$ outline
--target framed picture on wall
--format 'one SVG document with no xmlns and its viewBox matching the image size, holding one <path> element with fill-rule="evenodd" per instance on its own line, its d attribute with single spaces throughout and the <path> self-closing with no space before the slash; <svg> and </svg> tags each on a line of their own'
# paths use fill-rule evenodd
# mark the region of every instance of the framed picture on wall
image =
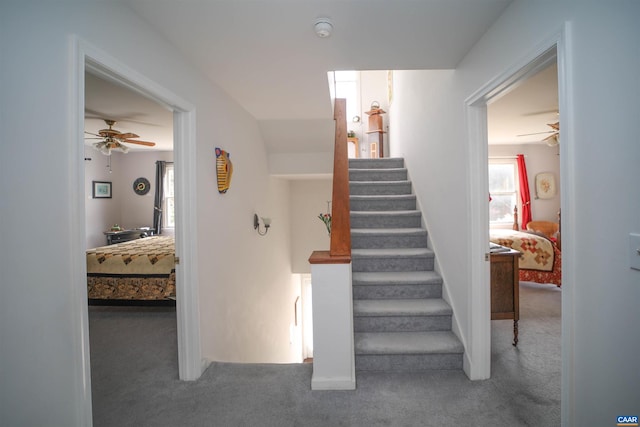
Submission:
<svg viewBox="0 0 640 427">
<path fill-rule="evenodd" d="M 555 197 L 556 193 L 556 188 L 555 179 L 553 173 L 548 172 L 537 174 L 535 178 L 536 196 L 540 199 L 547 199 Z"/>
<path fill-rule="evenodd" d="M 93 198 L 112 198 L 112 183 L 104 181 L 92 181 L 92 192 Z"/>
</svg>

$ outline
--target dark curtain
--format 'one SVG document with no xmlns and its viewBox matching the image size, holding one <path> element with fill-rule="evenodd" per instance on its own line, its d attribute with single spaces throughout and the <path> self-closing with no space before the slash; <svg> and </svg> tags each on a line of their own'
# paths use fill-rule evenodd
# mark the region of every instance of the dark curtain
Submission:
<svg viewBox="0 0 640 427">
<path fill-rule="evenodd" d="M 156 179 L 155 194 L 154 209 L 153 222 L 154 234 L 162 234 L 162 213 L 163 200 L 164 188 L 163 188 L 166 165 L 166 161 L 156 161 Z"/>
<path fill-rule="evenodd" d="M 525 160 L 523 154 L 518 154 L 517 159 L 519 179 L 519 184 L 520 194 L 522 206 L 522 218 L 521 229 L 526 231 L 526 226 L 531 220 L 531 202 Z"/>
</svg>

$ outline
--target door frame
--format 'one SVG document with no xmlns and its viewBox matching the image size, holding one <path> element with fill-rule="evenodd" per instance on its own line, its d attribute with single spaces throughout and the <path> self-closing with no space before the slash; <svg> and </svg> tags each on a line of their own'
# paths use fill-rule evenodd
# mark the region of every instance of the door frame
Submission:
<svg viewBox="0 0 640 427">
<path fill-rule="evenodd" d="M 74 313 L 78 359 L 76 364 L 81 371 L 80 394 L 84 396 L 84 420 L 91 421 L 91 400 L 89 336 L 85 251 L 86 247 L 84 185 L 84 124 L 85 70 L 125 86 L 165 106 L 174 113 L 174 153 L 176 200 L 176 255 L 181 259 L 176 268 L 176 302 L 179 378 L 183 380 L 197 380 L 207 366 L 201 355 L 198 295 L 197 260 L 196 171 L 196 108 L 178 96 L 106 53 L 76 36 L 72 40 L 72 49 L 70 69 L 70 132 L 73 137 L 69 152 L 70 157 L 69 194 L 73 205 L 71 223 L 75 225 L 70 228 L 71 240 L 71 266 L 74 279 Z"/>
<path fill-rule="evenodd" d="M 560 148 L 560 176 L 563 241 L 562 356 L 562 391 L 561 402 L 563 425 L 570 425 L 573 419 L 574 397 L 573 344 L 574 328 L 571 320 L 574 314 L 574 259 L 575 247 L 573 227 L 575 212 L 573 199 L 575 192 L 572 180 L 574 165 L 573 111 L 570 76 L 572 76 L 570 22 L 565 22 L 557 31 L 542 40 L 515 63 L 479 89 L 465 100 L 469 157 L 468 168 L 469 172 L 470 206 L 469 223 L 471 232 L 469 246 L 470 272 L 469 277 L 470 325 L 469 355 L 465 357 L 465 370 L 471 379 L 485 379 L 490 377 L 491 369 L 490 284 L 489 264 L 485 259 L 489 243 L 488 191 L 487 104 L 497 97 L 506 93 L 556 59 L 558 64 L 558 94 L 563 130 Z"/>
</svg>

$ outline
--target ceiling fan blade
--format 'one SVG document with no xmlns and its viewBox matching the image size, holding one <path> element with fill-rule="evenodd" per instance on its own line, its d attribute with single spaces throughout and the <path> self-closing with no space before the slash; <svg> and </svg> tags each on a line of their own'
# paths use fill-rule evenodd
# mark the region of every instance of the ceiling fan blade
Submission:
<svg viewBox="0 0 640 427">
<path fill-rule="evenodd" d="M 543 134 L 553 133 L 557 131 L 545 131 L 543 132 L 532 133 L 526 134 L 522 134 L 516 136 L 518 137 L 527 136 Z"/>
<path fill-rule="evenodd" d="M 547 125 L 549 126 L 556 131 L 558 131 L 560 130 L 560 126 L 559 122 L 555 122 L 557 123 L 549 124 Z"/>
<path fill-rule="evenodd" d="M 126 143 L 138 144 L 140 145 L 149 146 L 151 147 L 157 145 L 153 142 L 144 141 L 136 140 L 124 139 L 123 141 Z"/>
<path fill-rule="evenodd" d="M 557 139 L 557 138 L 559 135 L 559 133 L 557 132 L 553 132 L 555 133 L 543 139 L 543 141 L 549 141 L 547 140 Z"/>
<path fill-rule="evenodd" d="M 549 114 L 554 113 L 557 115 L 559 113 L 557 108 L 553 108 L 553 109 L 544 110 L 542 111 L 538 111 L 527 113 L 521 114 L 524 116 L 532 116 Z"/>
<path fill-rule="evenodd" d="M 83 131 L 87 134 L 92 135 L 96 137 L 102 137 L 98 134 L 92 133 L 93 132 Z"/>
<path fill-rule="evenodd" d="M 125 140 L 131 138 L 138 138 L 139 136 L 133 133 L 129 132 L 127 133 L 123 133 L 115 135 L 113 136 L 116 138 Z"/>
</svg>

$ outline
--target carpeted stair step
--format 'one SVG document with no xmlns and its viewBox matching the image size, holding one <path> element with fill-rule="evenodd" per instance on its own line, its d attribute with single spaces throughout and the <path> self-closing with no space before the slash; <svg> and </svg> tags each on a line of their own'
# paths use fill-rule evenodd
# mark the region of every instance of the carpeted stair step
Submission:
<svg viewBox="0 0 640 427">
<path fill-rule="evenodd" d="M 386 228 L 382 229 L 376 228 L 370 229 L 352 229 L 351 234 L 352 249 L 381 248 L 415 248 L 427 246 L 427 233 L 426 229 L 418 228 Z"/>
<path fill-rule="evenodd" d="M 404 168 L 404 158 L 379 158 L 377 159 L 349 159 L 349 169 L 376 169 L 399 168 Z"/>
<path fill-rule="evenodd" d="M 354 322 L 354 332 L 410 332 L 451 330 L 451 319 L 452 311 L 450 306 L 442 299 L 405 299 L 395 300 L 391 299 L 381 300 L 354 300 L 353 304 Z"/>
<path fill-rule="evenodd" d="M 353 296 L 354 300 L 359 299 L 383 299 L 438 298 L 442 298 L 442 278 L 436 271 L 405 271 L 403 272 L 353 272 L 352 277 L 352 282 Z"/>
<path fill-rule="evenodd" d="M 391 195 L 412 194 L 411 181 L 352 181 L 349 183 L 350 195 Z"/>
<path fill-rule="evenodd" d="M 400 195 L 350 195 L 350 211 L 382 211 L 405 210 L 416 210 L 416 195 L 407 194 Z"/>
<path fill-rule="evenodd" d="M 434 252 L 425 247 L 423 248 L 378 249 L 352 249 L 351 253 L 352 259 L 352 272 L 358 272 L 387 271 L 424 271 L 433 270 L 434 266 Z"/>
<path fill-rule="evenodd" d="M 417 371 L 449 369 L 462 369 L 462 360 L 464 349 L 457 337 L 451 331 L 432 331 L 430 332 L 359 332 L 354 334 L 355 346 L 355 363 L 357 371 Z"/>
<path fill-rule="evenodd" d="M 406 181 L 408 178 L 407 168 L 387 168 L 383 169 L 376 168 L 372 169 L 349 169 L 349 181 Z"/>
<path fill-rule="evenodd" d="M 351 229 L 372 228 L 419 228 L 423 225 L 420 211 L 416 210 L 409 210 L 405 211 L 402 210 L 398 211 L 350 211 Z"/>
</svg>

